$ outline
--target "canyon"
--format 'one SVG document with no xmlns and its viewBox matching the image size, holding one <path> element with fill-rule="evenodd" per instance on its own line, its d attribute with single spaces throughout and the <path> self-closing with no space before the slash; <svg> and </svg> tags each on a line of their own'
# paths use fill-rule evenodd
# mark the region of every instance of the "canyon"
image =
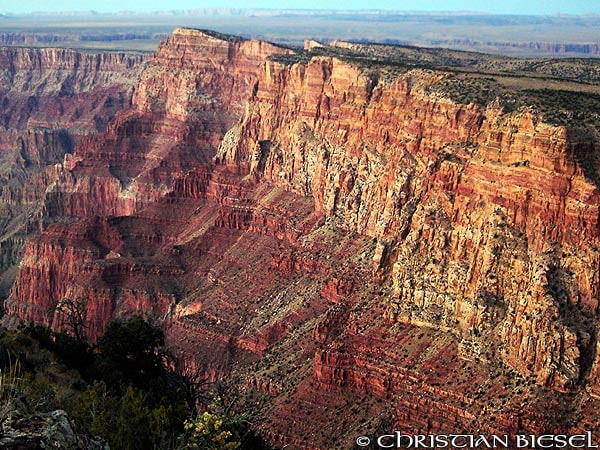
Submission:
<svg viewBox="0 0 600 450">
<path fill-rule="evenodd" d="M 599 64 L 594 61 L 544 62 L 532 68 L 506 59 L 473 61 L 474 55 L 339 42 L 329 46 L 309 41 L 304 51 L 204 30 L 176 28 L 153 55 L 49 49 L 0 48 L 3 83 L 2 176 L 2 259 L 5 325 L 31 321 L 58 329 L 67 327 L 64 299 L 82 304 L 86 335 L 93 343 L 113 318 L 142 314 L 161 324 L 182 369 L 210 381 L 225 379 L 238 390 L 241 406 L 256 413 L 255 427 L 273 446 L 300 449 L 351 449 L 357 436 L 401 430 L 405 433 L 541 434 L 590 432 L 600 441 L 600 364 L 598 330 L 600 244 L 597 109 L 588 110 L 584 121 L 562 104 L 564 124 L 550 120 L 542 105 L 506 104 L 521 92 L 547 99 L 539 80 L 597 101 Z M 490 101 L 461 101 L 449 93 L 448 86 L 491 82 L 500 94 Z M 509 68 L 517 64 L 520 88 Z"/>
<path fill-rule="evenodd" d="M 130 105 L 134 85 L 143 64 L 149 55 L 129 53 L 93 53 L 62 49 L 42 49 L 1 47 L 0 52 L 0 68 L 2 107 L 2 122 L 0 130 L 0 160 L 3 168 L 0 180 L 2 213 L 0 223 L 0 295 L 6 297 L 14 280 L 16 267 L 22 257 L 25 242 L 43 229 L 51 220 L 44 212 L 43 203 L 47 188 L 56 181 L 66 154 L 72 154 L 74 149 L 86 136 L 103 131 L 118 110 Z"/>
</svg>

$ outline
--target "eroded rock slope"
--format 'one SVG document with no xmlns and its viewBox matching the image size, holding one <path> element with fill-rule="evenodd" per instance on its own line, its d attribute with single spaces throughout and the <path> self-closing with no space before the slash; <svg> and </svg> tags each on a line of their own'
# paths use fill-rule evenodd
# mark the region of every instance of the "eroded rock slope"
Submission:
<svg viewBox="0 0 600 450">
<path fill-rule="evenodd" d="M 258 428 L 272 443 L 290 448 L 350 448 L 355 436 L 389 428 L 423 432 L 531 433 L 599 431 L 596 396 L 600 394 L 600 360 L 597 356 L 598 268 L 600 262 L 599 191 L 593 176 L 598 143 L 578 127 L 551 125 L 535 107 L 508 111 L 499 101 L 462 104 L 437 88 L 457 74 L 429 67 L 386 63 L 369 64 L 363 55 L 329 53 L 320 47 L 302 54 L 270 44 L 197 30 L 175 29 L 142 73 L 130 107 L 118 111 L 99 139 L 84 138 L 56 171 L 54 182 L 43 193 L 43 213 L 52 223 L 28 244 L 6 307 L 8 315 L 61 328 L 66 321 L 58 305 L 61 299 L 84 299 L 88 337 L 95 340 L 112 317 L 143 313 L 161 320 L 185 370 L 197 371 L 210 380 L 229 379 L 239 387 L 248 406 L 261 411 Z"/>
</svg>

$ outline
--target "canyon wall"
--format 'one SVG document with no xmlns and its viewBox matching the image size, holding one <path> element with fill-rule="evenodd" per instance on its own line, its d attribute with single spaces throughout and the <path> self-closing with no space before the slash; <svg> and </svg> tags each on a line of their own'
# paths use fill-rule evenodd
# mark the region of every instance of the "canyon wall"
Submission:
<svg viewBox="0 0 600 450">
<path fill-rule="evenodd" d="M 374 272 L 388 272 L 394 286 L 389 300 L 388 315 L 396 320 L 455 332 L 467 357 L 500 358 L 525 375 L 535 374 L 540 382 L 565 391 L 579 382 L 590 363 L 596 332 L 573 319 L 572 314 L 596 314 L 598 307 L 598 243 L 599 191 L 576 164 L 573 146 L 586 145 L 572 140 L 565 128 L 550 126 L 529 110 L 505 114 L 491 106 L 485 110 L 471 105 L 459 105 L 426 92 L 443 74 L 417 69 L 388 80 L 332 58 L 313 58 L 305 65 L 286 66 L 268 61 L 261 72 L 257 96 L 235 130 L 235 142 L 222 146 L 218 159 L 229 165 L 243 161 L 257 180 L 265 180 L 314 199 L 316 211 L 339 218 L 345 229 L 376 238 L 380 249 L 374 259 Z"/>
<path fill-rule="evenodd" d="M 6 297 L 18 263 L 22 255 L 24 242 L 42 228 L 47 220 L 43 211 L 43 202 L 47 189 L 59 176 L 65 155 L 71 154 L 75 146 L 86 136 L 94 135 L 104 130 L 117 111 L 130 106 L 134 87 L 143 64 L 149 55 L 118 52 L 84 52 L 55 48 L 18 48 L 0 47 L 0 96 L 2 100 L 0 108 L 0 159 L 3 169 L 0 179 L 1 201 L 4 214 L 0 222 L 0 267 L 2 274 L 0 285 L 0 296 Z"/>
<path fill-rule="evenodd" d="M 347 58 L 295 54 L 289 49 L 205 31 L 176 29 L 142 72 L 130 107 L 118 111 L 98 138 L 81 138 L 43 193 L 43 216 L 56 222 L 28 243 L 5 310 L 12 319 L 33 320 L 59 329 L 65 325 L 62 299 L 83 300 L 89 339 L 96 340 L 112 317 L 142 313 L 160 320 L 184 368 L 211 380 L 235 378 L 256 408 L 255 394 L 267 396 L 259 429 L 272 443 L 300 448 L 349 448 L 352 437 L 377 428 L 388 416 L 395 429 L 434 432 L 546 432 L 589 429 L 597 433 L 600 423 L 588 415 L 598 406 L 600 362 L 597 354 L 599 190 L 583 169 L 598 147 L 572 129 L 546 124 L 539 112 L 526 108 L 505 114 L 497 105 L 458 104 L 432 88 L 452 74 L 441 71 L 370 65 Z"/>
<path fill-rule="evenodd" d="M 44 128 L 55 130 L 60 128 L 68 129 L 71 134 L 86 134 L 92 132 L 103 131 L 114 112 L 129 106 L 133 89 L 143 62 L 147 59 L 148 55 L 142 54 L 115 52 L 85 52 L 56 48 L 48 48 L 0 47 L 0 75 L 2 82 L 0 93 L 2 97 L 2 124 L 5 131 Z M 4 150 L 11 149 L 15 137 L 3 132 L 0 147 Z"/>
</svg>

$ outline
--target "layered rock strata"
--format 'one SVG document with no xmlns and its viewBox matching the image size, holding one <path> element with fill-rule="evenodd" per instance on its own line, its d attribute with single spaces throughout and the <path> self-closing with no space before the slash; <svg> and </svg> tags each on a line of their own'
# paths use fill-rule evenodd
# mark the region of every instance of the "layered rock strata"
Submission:
<svg viewBox="0 0 600 450">
<path fill-rule="evenodd" d="M 22 254 L 24 241 L 44 227 L 43 200 L 47 189 L 57 178 L 64 159 L 84 137 L 102 132 L 117 111 L 130 106 L 133 89 L 142 66 L 148 55 L 132 53 L 108 52 L 84 52 L 54 48 L 16 48 L 0 47 L 0 97 L 2 101 L 0 108 L 0 159 L 3 169 L 0 178 L 1 200 L 3 211 L 0 227 L 0 266 L 3 273 L 0 285 L 0 296 L 5 297 L 14 276 L 14 269 Z"/>
<path fill-rule="evenodd" d="M 139 81 L 131 108 L 118 112 L 99 139 L 82 139 L 44 194 L 44 214 L 57 222 L 28 244 L 7 305 L 8 315 L 60 328 L 65 322 L 60 299 L 84 299 L 88 338 L 95 340 L 112 317 L 142 313 L 161 320 L 184 368 L 210 380 L 237 379 L 250 406 L 261 409 L 266 418 L 258 427 L 272 443 L 293 448 L 349 448 L 353 437 L 384 427 L 421 432 L 456 432 L 460 429 L 492 433 L 598 431 L 600 423 L 588 414 L 598 405 L 597 319 L 599 279 L 598 188 L 583 169 L 598 145 L 581 139 L 572 129 L 550 125 L 531 108 L 505 113 L 495 103 L 484 107 L 456 103 L 432 88 L 452 74 L 442 71 L 368 66 L 354 59 L 321 56 L 300 57 L 288 49 L 204 31 L 178 29 L 161 46 Z"/>
</svg>

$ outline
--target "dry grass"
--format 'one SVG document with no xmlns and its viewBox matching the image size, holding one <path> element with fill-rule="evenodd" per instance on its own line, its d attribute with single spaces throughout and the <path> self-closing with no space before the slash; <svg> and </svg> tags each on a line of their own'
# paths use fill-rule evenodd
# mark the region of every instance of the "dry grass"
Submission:
<svg viewBox="0 0 600 450">
<path fill-rule="evenodd" d="M 0 368 L 0 398 L 1 402 L 0 407 L 0 431 L 3 423 L 10 419 L 11 414 L 14 410 L 14 404 L 19 395 L 23 382 L 20 363 L 17 358 L 13 362 L 12 357 L 8 367 Z"/>
</svg>

